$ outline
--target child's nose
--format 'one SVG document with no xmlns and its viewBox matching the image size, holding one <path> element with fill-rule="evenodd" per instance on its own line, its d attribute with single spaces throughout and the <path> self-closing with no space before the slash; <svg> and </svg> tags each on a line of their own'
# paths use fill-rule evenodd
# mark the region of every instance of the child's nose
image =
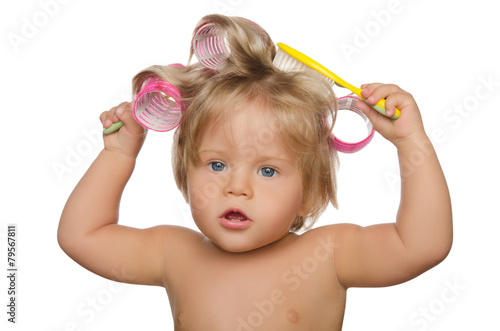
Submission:
<svg viewBox="0 0 500 331">
<path fill-rule="evenodd" d="M 225 195 L 240 196 L 246 197 L 248 198 L 253 196 L 253 191 L 251 183 L 251 179 L 241 171 L 236 171 L 229 175 L 229 179 L 226 185 L 225 190 Z"/>
</svg>

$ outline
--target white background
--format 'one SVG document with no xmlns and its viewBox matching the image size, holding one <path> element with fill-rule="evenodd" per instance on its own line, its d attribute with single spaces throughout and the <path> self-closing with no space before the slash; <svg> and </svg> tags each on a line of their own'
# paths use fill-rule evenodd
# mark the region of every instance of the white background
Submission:
<svg viewBox="0 0 500 331">
<path fill-rule="evenodd" d="M 6 224 L 15 223 L 18 227 L 18 313 L 16 326 L 7 322 L 7 278 L 0 280 L 0 329 L 53 331 L 74 330 L 173 330 L 167 296 L 163 289 L 113 283 L 87 271 L 68 258 L 58 247 L 56 233 L 60 214 L 68 196 L 101 148 L 99 114 L 122 101 L 130 99 L 130 78 L 150 64 L 187 63 L 192 30 L 202 16 L 214 12 L 246 17 L 262 25 L 276 42 L 285 42 L 311 56 L 354 85 L 375 81 L 396 83 L 413 94 L 419 104 L 428 133 L 432 137 L 448 180 L 453 202 L 455 234 L 453 251 L 443 263 L 410 282 L 389 288 L 349 290 L 343 330 L 490 330 L 498 328 L 499 294 L 499 242 L 498 189 L 499 179 L 498 136 L 500 89 L 498 34 L 500 22 L 491 0 L 478 0 L 471 2 L 418 0 L 309 1 L 226 0 L 166 1 L 27 0 L 23 1 L 2 1 L 0 7 L 1 43 L 0 80 L 1 105 L 0 240 L 0 264 L 6 273 Z M 340 210 L 329 209 L 317 224 L 351 222 L 363 225 L 394 221 L 399 199 L 397 158 L 394 147 L 377 134 L 372 143 L 355 155 L 342 155 L 339 176 Z M 172 133 L 151 133 L 148 137 L 122 201 L 121 223 L 140 228 L 163 223 L 193 226 L 185 205 L 173 182 L 169 158 Z"/>
</svg>

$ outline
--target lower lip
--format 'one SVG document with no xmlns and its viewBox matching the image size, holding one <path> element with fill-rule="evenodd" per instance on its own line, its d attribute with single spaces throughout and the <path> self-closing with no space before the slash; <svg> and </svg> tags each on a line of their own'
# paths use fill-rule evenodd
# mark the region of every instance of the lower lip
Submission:
<svg viewBox="0 0 500 331">
<path fill-rule="evenodd" d="M 220 218 L 219 218 L 221 225 L 229 229 L 240 229 L 242 230 L 248 228 L 251 224 L 252 223 L 250 220 L 238 221 L 229 220 L 223 217 L 222 217 Z"/>
</svg>

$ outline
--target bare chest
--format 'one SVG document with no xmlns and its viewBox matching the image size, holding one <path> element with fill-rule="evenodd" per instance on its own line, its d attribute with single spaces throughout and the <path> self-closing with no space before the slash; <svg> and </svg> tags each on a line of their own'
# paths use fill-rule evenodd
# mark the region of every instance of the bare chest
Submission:
<svg viewBox="0 0 500 331">
<path fill-rule="evenodd" d="M 340 330 L 344 313 L 345 299 L 345 290 L 335 282 L 331 261 L 321 261 L 307 254 L 303 256 L 260 259 L 249 259 L 241 261 L 217 259 L 197 265 L 196 271 L 185 270 L 183 276 L 177 278 L 168 289 L 176 330 L 240 330 L 244 331 L 263 330 Z"/>
</svg>

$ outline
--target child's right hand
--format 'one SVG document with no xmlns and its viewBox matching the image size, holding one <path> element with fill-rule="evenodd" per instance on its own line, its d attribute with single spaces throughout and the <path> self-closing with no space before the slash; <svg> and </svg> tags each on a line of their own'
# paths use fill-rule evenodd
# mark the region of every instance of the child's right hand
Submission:
<svg viewBox="0 0 500 331">
<path fill-rule="evenodd" d="M 130 102 L 124 102 L 119 105 L 103 113 L 99 116 L 104 128 L 108 128 L 112 124 L 121 120 L 125 124 L 118 131 L 104 136 L 104 145 L 106 150 L 116 152 L 129 157 L 136 158 L 146 138 L 147 130 L 138 123 L 137 123 L 132 114 Z"/>
</svg>

